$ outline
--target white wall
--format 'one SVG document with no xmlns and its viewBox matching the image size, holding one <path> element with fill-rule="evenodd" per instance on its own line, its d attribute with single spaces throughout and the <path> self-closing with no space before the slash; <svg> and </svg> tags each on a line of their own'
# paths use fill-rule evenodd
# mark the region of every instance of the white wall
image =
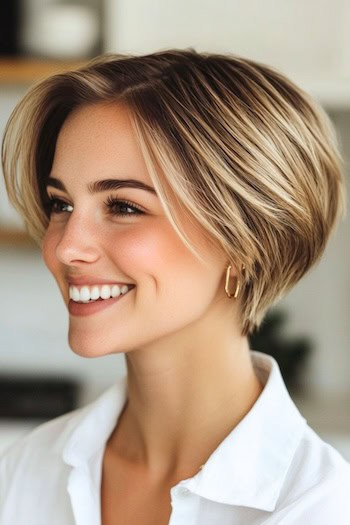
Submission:
<svg viewBox="0 0 350 525">
<path fill-rule="evenodd" d="M 331 74 L 350 78 L 350 3 L 346 0 L 284 0 L 280 2 L 273 0 L 215 0 L 168 0 L 164 1 L 150 0 L 104 0 L 105 10 L 105 51 L 141 54 L 171 47 L 193 47 L 201 51 L 230 52 L 253 58 L 274 65 L 294 77 L 313 81 L 315 74 L 324 79 Z"/>
</svg>

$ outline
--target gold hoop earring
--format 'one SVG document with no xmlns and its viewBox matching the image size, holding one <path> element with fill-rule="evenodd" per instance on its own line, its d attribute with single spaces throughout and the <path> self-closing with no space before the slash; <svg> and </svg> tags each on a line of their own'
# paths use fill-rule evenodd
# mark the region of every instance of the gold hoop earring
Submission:
<svg viewBox="0 0 350 525">
<path fill-rule="evenodd" d="M 226 272 L 225 292 L 229 298 L 233 298 L 232 297 L 236 299 L 238 296 L 240 288 L 240 281 L 237 276 L 236 281 L 236 286 L 233 296 L 229 291 L 229 287 L 230 271 L 232 267 L 233 266 L 229 265 Z M 242 269 L 244 269 L 244 266 L 242 266 Z"/>
</svg>

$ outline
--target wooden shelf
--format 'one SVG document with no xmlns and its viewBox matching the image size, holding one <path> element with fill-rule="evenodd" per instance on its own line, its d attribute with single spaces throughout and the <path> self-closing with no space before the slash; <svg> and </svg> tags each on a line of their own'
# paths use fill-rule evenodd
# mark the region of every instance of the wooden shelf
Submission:
<svg viewBox="0 0 350 525">
<path fill-rule="evenodd" d="M 29 236 L 27 232 L 19 230 L 4 229 L 0 229 L 0 245 L 10 247 L 35 247 L 37 246 L 34 240 Z"/>
<path fill-rule="evenodd" d="M 17 84 L 28 84 L 57 73 L 73 69 L 81 66 L 87 62 L 69 61 L 57 61 L 29 58 L 18 58 L 0 57 L 0 85 Z"/>
</svg>

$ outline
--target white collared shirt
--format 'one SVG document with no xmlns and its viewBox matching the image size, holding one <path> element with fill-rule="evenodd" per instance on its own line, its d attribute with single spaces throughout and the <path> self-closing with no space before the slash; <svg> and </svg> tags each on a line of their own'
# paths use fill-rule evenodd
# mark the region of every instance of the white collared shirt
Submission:
<svg viewBox="0 0 350 525">
<path fill-rule="evenodd" d="M 251 357 L 257 375 L 264 386 L 262 393 L 248 413 L 212 453 L 202 469 L 193 477 L 180 482 L 170 490 L 172 509 L 169 525 L 292 525 L 350 525 L 350 464 L 331 446 L 323 441 L 308 425 L 289 396 L 277 363 L 271 356 L 251 350 Z M 42 424 L 12 446 L 0 459 L 0 525 L 101 525 L 100 494 L 102 463 L 105 445 L 115 426 L 127 398 L 127 381 L 125 376 L 91 404 Z"/>
</svg>

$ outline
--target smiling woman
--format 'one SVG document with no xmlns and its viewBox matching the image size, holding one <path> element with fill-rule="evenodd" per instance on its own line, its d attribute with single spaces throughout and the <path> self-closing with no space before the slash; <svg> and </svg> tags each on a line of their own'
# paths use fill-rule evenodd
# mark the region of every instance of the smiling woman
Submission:
<svg viewBox="0 0 350 525">
<path fill-rule="evenodd" d="M 306 93 L 269 66 L 238 57 L 171 50 L 138 57 L 113 55 L 103 56 L 72 72 L 56 75 L 36 85 L 15 109 L 6 129 L 3 145 L 3 167 L 9 196 L 24 218 L 31 234 L 40 244 L 45 262 L 56 280 L 69 314 L 69 342 L 73 351 L 85 358 L 124 353 L 128 374 L 92 404 L 43 425 L 8 451 L 0 462 L 0 522 L 5 525 L 112 524 L 248 523 L 265 524 L 348 523 L 350 516 L 347 503 L 350 465 L 312 431 L 290 398 L 275 359 L 249 348 L 248 335 L 261 324 L 267 309 L 301 279 L 320 258 L 331 234 L 344 212 L 344 183 L 334 130 L 326 114 Z"/>
</svg>

